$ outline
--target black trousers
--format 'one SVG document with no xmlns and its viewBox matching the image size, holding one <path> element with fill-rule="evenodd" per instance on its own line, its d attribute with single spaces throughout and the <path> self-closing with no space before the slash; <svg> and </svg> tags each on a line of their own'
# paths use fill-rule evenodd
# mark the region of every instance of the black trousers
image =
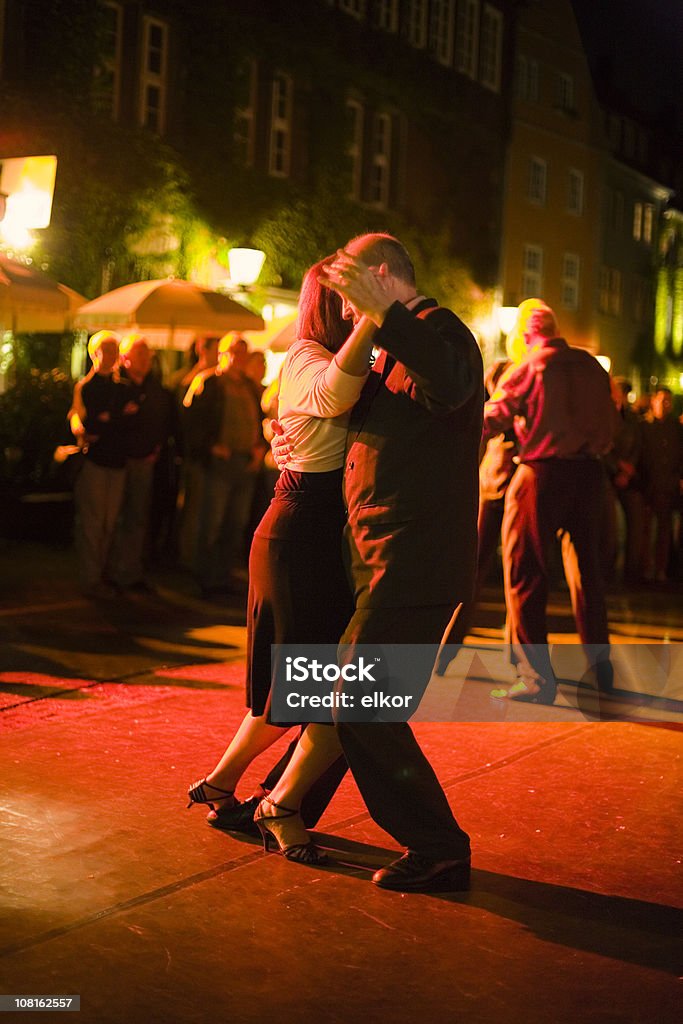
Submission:
<svg viewBox="0 0 683 1024">
<path fill-rule="evenodd" d="M 408 724 L 400 722 L 345 722 L 337 722 L 338 733 L 346 759 L 363 798 L 374 820 L 402 846 L 434 860 L 457 859 L 469 855 L 469 837 L 460 827 L 453 815 L 442 787 Z M 425 663 L 421 670 L 422 678 L 415 680 L 415 693 L 421 696 L 429 682 L 436 650 L 453 616 L 452 607 L 437 606 L 426 608 L 359 609 L 353 615 L 341 641 L 342 645 L 349 645 L 351 654 L 355 645 L 405 643 L 426 645 Z M 430 647 L 432 651 L 431 658 L 426 655 Z"/>
</svg>

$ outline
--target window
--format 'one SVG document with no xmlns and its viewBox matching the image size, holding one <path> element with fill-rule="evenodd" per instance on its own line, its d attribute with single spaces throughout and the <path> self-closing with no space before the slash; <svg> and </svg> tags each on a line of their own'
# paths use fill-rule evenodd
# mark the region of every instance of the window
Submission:
<svg viewBox="0 0 683 1024">
<path fill-rule="evenodd" d="M 498 93 L 500 89 L 502 40 L 503 19 L 502 14 L 499 10 L 484 3 L 481 25 L 480 80 L 485 87 Z"/>
<path fill-rule="evenodd" d="M 643 230 L 642 235 L 644 243 L 651 244 L 653 239 L 654 207 L 653 204 L 645 203 L 643 210 Z"/>
<path fill-rule="evenodd" d="M 365 16 L 365 0 L 339 0 L 339 4 L 340 10 L 357 18 L 360 20 Z"/>
<path fill-rule="evenodd" d="M 615 232 L 620 235 L 623 233 L 624 225 L 624 214 L 625 206 L 624 193 L 618 189 L 614 194 L 612 217 L 612 226 Z"/>
<path fill-rule="evenodd" d="M 640 202 L 634 202 L 633 221 L 633 238 L 636 240 L 641 240 L 643 227 L 643 204 Z"/>
<path fill-rule="evenodd" d="M 427 0 L 410 0 L 407 15 L 407 35 L 409 43 L 417 48 L 421 49 L 425 48 L 427 41 Z"/>
<path fill-rule="evenodd" d="M 166 119 L 166 91 L 168 40 L 168 26 L 159 20 L 146 16 L 143 20 L 143 55 L 141 79 L 140 124 L 158 134 L 164 134 Z"/>
<path fill-rule="evenodd" d="M 561 302 L 563 307 L 568 310 L 577 310 L 579 303 L 579 287 L 580 259 L 578 255 L 571 253 L 564 253 L 562 263 L 561 296 Z"/>
<path fill-rule="evenodd" d="M 237 162 L 244 167 L 250 167 L 254 166 L 255 148 L 255 116 L 257 97 L 257 64 L 253 59 L 245 63 L 238 85 L 242 99 L 242 105 L 235 110 L 235 127 L 234 136 Z"/>
<path fill-rule="evenodd" d="M 556 104 L 559 109 L 566 112 L 575 112 L 575 84 L 574 77 L 563 72 L 558 72 L 556 80 Z"/>
<path fill-rule="evenodd" d="M 104 2 L 102 8 L 101 61 L 95 71 L 94 93 L 93 95 L 95 108 L 98 112 L 111 116 L 114 120 L 118 119 L 121 69 L 121 50 L 123 10 L 120 3 Z"/>
<path fill-rule="evenodd" d="M 528 244 L 524 246 L 523 257 L 522 294 L 524 298 L 535 297 L 541 297 L 543 288 L 543 249 L 536 245 Z"/>
<path fill-rule="evenodd" d="M 438 62 L 447 66 L 452 65 L 453 55 L 454 0 L 434 0 L 432 7 L 432 49 L 435 57 Z"/>
<path fill-rule="evenodd" d="M 379 208 L 386 208 L 389 202 L 389 190 L 391 167 L 391 144 L 392 140 L 391 123 L 391 117 L 385 113 L 375 114 L 373 121 L 371 177 L 370 182 L 370 203 Z"/>
<path fill-rule="evenodd" d="M 583 212 L 583 201 L 584 177 L 581 171 L 574 169 L 570 169 L 568 176 L 568 185 L 567 206 L 568 212 L 580 216 Z"/>
<path fill-rule="evenodd" d="M 638 323 L 644 323 L 648 322 L 649 316 L 650 298 L 651 294 L 650 289 L 650 285 L 648 280 L 636 275 L 633 281 L 633 319 Z"/>
<path fill-rule="evenodd" d="M 518 99 L 530 102 L 538 102 L 539 96 L 539 76 L 538 61 L 520 53 L 516 59 L 515 82 L 515 92 Z"/>
<path fill-rule="evenodd" d="M 599 292 L 599 310 L 603 313 L 613 315 L 619 315 L 621 310 L 621 275 L 619 271 L 613 268 L 603 266 L 600 271 Z"/>
<path fill-rule="evenodd" d="M 537 59 L 530 59 L 528 63 L 528 101 L 538 103 L 540 95 L 539 80 L 539 67 Z"/>
<path fill-rule="evenodd" d="M 456 69 L 474 79 L 477 72 L 477 61 L 479 18 L 479 0 L 461 0 L 458 7 L 456 54 Z"/>
<path fill-rule="evenodd" d="M 352 199 L 360 200 L 362 196 L 363 137 L 364 121 L 364 110 L 362 105 L 359 101 L 351 99 L 346 102 L 349 119 L 349 144 L 347 149 L 350 165 L 351 186 L 349 195 Z"/>
<path fill-rule="evenodd" d="M 378 28 L 387 32 L 396 33 L 398 30 L 398 0 L 378 0 L 376 7 L 376 23 Z"/>
<path fill-rule="evenodd" d="M 286 177 L 290 174 L 291 147 L 292 79 L 288 76 L 280 73 L 275 75 L 272 87 L 271 120 L 269 157 L 269 174 L 274 177 Z"/>
<path fill-rule="evenodd" d="M 648 134 L 644 130 L 640 129 L 638 131 L 637 145 L 638 151 L 638 161 L 644 164 L 648 162 L 649 148 Z"/>
<path fill-rule="evenodd" d="M 546 200 L 546 162 L 536 157 L 531 157 L 529 164 L 528 197 L 530 201 L 538 205 L 544 205 Z"/>
</svg>

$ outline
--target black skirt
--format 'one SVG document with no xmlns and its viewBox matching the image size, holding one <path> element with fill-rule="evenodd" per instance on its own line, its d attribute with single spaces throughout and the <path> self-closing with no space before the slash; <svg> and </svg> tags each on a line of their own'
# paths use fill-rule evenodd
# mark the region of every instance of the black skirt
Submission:
<svg viewBox="0 0 683 1024">
<path fill-rule="evenodd" d="M 353 612 L 353 599 L 342 557 L 342 534 L 346 519 L 342 498 L 342 473 L 341 469 L 323 473 L 300 473 L 284 470 L 276 486 L 274 498 L 254 534 L 249 561 L 247 703 L 255 717 L 266 713 L 270 705 L 271 681 L 271 645 L 293 643 L 337 644 Z"/>
</svg>

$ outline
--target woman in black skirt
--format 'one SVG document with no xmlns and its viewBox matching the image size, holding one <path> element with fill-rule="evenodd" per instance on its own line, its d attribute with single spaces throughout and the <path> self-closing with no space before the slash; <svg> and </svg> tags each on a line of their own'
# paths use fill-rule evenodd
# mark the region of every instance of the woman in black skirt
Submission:
<svg viewBox="0 0 683 1024">
<path fill-rule="evenodd" d="M 275 495 L 253 538 L 249 567 L 247 694 L 248 713 L 214 770 L 188 790 L 189 802 L 210 804 L 209 824 L 223 828 L 236 821 L 236 809 L 243 806 L 253 814 L 253 801 L 240 806 L 233 792 L 247 766 L 290 728 L 270 722 L 271 678 L 271 644 L 337 644 L 353 612 L 353 599 L 342 561 L 342 535 L 345 519 L 341 488 L 348 414 L 358 398 L 369 371 L 374 325 L 364 317 L 353 330 L 342 317 L 341 299 L 317 281 L 325 260 L 308 270 L 302 285 L 297 326 L 297 339 L 288 352 L 282 372 L 278 417 L 295 450 L 277 482 Z M 297 808 L 264 804 L 260 805 L 257 823 L 267 844 L 271 837 L 287 858 L 318 864 L 324 859 L 309 839 Z M 338 756 L 340 748 L 332 726 L 312 723 L 304 729 L 293 770 L 298 790 L 304 793 Z"/>
</svg>

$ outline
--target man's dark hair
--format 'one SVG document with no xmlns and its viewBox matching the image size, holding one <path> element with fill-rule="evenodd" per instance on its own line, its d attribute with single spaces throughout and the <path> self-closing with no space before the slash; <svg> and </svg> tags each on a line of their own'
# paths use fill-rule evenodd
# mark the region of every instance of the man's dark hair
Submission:
<svg viewBox="0 0 683 1024">
<path fill-rule="evenodd" d="M 347 243 L 361 255 L 364 263 L 368 265 L 379 265 L 386 263 L 391 274 L 410 285 L 415 287 L 416 281 L 415 270 L 411 259 L 407 251 L 401 242 L 393 236 L 386 233 L 372 233 L 358 236 Z"/>
</svg>

